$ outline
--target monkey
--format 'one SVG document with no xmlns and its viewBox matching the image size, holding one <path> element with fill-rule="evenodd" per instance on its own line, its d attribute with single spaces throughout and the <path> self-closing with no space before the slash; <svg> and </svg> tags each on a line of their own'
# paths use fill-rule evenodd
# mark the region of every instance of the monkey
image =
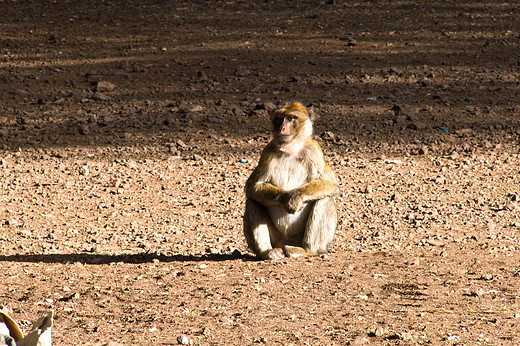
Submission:
<svg viewBox="0 0 520 346">
<path fill-rule="evenodd" d="M 243 219 L 243 230 L 248 246 L 260 259 L 273 260 L 288 257 L 313 256 L 326 254 L 335 234 L 338 218 L 334 197 L 340 194 L 339 184 L 330 166 L 326 163 L 320 146 L 312 137 L 312 122 L 314 118 L 303 104 L 294 101 L 271 114 L 271 130 L 272 138 L 263 150 L 257 166 L 247 180 L 245 185 L 246 203 Z"/>
</svg>

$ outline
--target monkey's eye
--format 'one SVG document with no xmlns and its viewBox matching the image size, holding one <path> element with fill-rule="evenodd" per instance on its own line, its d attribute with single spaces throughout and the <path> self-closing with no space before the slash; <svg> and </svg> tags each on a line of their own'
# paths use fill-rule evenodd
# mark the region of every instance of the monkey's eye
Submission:
<svg viewBox="0 0 520 346">
<path fill-rule="evenodd" d="M 287 118 L 289 121 L 295 121 L 299 119 L 297 118 L 299 117 L 295 116 L 292 115 Z"/>
</svg>

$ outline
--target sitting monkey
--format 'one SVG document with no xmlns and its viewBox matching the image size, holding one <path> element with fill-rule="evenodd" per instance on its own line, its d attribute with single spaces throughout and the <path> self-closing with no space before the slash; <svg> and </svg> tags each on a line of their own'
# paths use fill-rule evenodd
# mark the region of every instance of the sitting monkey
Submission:
<svg viewBox="0 0 520 346">
<path fill-rule="evenodd" d="M 339 185 L 331 168 L 324 160 L 322 151 L 318 143 L 312 139 L 312 123 L 308 110 L 300 103 L 289 103 L 272 115 L 272 139 L 263 150 L 258 165 L 246 182 L 246 208 L 243 220 L 244 234 L 250 248 L 262 259 L 279 259 L 285 257 L 312 256 L 326 253 L 329 245 L 333 239 L 337 224 L 337 213 L 333 196 L 340 194 Z"/>
</svg>

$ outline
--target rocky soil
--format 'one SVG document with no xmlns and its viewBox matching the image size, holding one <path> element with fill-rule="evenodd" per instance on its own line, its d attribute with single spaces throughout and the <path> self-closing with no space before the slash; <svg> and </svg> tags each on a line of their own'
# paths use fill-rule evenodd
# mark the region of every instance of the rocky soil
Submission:
<svg viewBox="0 0 520 346">
<path fill-rule="evenodd" d="M 146 1 L 24 1 L 0 0 L 0 268 L 1 272 L 0 305 L 28 332 L 29 323 L 49 310 L 56 312 L 52 338 L 56 345 L 98 344 L 225 345 L 466 344 L 520 344 L 520 142 L 520 4 L 501 1 Z M 268 112 L 295 99 L 316 111 L 315 136 L 341 182 L 342 195 L 336 199 L 341 220 L 330 254 L 322 257 L 265 262 L 254 260 L 242 236 L 243 187 L 269 137 Z"/>
</svg>

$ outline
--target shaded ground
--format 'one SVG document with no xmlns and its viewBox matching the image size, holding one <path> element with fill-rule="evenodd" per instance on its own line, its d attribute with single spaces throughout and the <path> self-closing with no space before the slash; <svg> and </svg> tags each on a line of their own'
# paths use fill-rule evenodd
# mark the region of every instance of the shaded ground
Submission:
<svg viewBox="0 0 520 346">
<path fill-rule="evenodd" d="M 122 344 L 317 344 L 514 344 L 520 342 L 520 225 L 519 192 L 520 6 L 514 2 L 438 1 L 385 1 L 322 3 L 318 1 L 278 2 L 145 1 L 0 1 L 0 262 L 3 284 L 0 288 L 0 303 L 27 332 L 29 322 L 51 309 L 55 311 L 54 342 L 59 345 L 114 342 Z M 243 186 L 269 137 L 267 112 L 289 100 L 301 100 L 319 113 L 314 132 L 341 182 L 342 194 L 337 200 L 341 221 L 330 255 L 317 258 L 263 262 L 253 260 L 242 236 Z"/>
</svg>

